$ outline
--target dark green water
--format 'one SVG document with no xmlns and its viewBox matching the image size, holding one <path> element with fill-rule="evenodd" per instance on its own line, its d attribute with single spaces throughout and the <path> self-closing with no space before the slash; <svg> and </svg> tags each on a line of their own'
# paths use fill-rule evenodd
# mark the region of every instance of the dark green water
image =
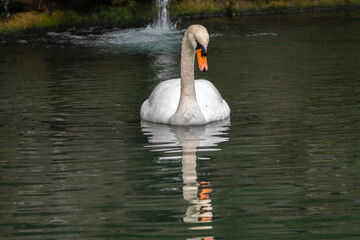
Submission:
<svg viewBox="0 0 360 240">
<path fill-rule="evenodd" d="M 139 112 L 141 105 L 159 81 L 179 77 L 181 31 L 155 37 L 133 31 L 127 32 L 117 31 L 104 33 L 99 30 L 70 30 L 65 33 L 48 33 L 43 36 L 32 35 L 0 40 L 0 239 L 254 239 L 360 239 L 360 19 L 359 14 L 351 13 L 290 15 L 211 19 L 196 21 L 207 27 L 212 36 L 209 47 L 209 71 L 205 73 L 196 72 L 196 77 L 211 80 L 229 104 L 232 111 L 231 122 L 222 122 L 194 128 L 173 127 L 140 123 Z"/>
</svg>

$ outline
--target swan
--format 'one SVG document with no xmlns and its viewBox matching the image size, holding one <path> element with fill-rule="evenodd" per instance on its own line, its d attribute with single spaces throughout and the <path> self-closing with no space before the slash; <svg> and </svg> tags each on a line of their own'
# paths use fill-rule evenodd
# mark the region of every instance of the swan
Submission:
<svg viewBox="0 0 360 240">
<path fill-rule="evenodd" d="M 201 25 L 191 25 L 185 32 L 182 43 L 181 58 L 181 78 L 168 80 L 164 81 L 157 85 L 147 100 L 145 100 L 141 107 L 140 114 L 142 120 L 159 123 L 174 125 L 202 125 L 211 122 L 229 118 L 230 114 L 230 109 L 226 101 L 222 99 L 221 95 L 213 84 L 206 80 L 194 80 L 194 71 L 195 53 L 197 56 L 198 64 L 200 71 L 204 72 L 208 70 L 207 57 L 207 48 L 209 41 L 209 35 L 207 29 Z"/>
</svg>

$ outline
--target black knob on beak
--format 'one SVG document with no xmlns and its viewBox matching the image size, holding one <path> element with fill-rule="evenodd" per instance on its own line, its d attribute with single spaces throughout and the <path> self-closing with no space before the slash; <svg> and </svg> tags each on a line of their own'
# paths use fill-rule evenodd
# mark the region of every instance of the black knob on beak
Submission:
<svg viewBox="0 0 360 240">
<path fill-rule="evenodd" d="M 201 52 L 202 56 L 207 56 L 208 54 L 208 52 L 206 48 L 202 47 L 202 51 Z"/>
</svg>

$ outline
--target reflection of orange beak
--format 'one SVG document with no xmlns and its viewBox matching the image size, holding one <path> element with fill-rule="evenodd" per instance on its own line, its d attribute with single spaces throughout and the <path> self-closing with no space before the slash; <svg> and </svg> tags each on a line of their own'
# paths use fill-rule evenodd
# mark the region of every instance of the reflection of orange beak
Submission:
<svg viewBox="0 0 360 240">
<path fill-rule="evenodd" d="M 200 217 L 199 221 L 202 222 L 208 222 L 212 220 L 212 217 Z"/>
<path fill-rule="evenodd" d="M 208 199 L 210 198 L 209 193 L 213 192 L 212 191 L 212 189 L 210 188 L 206 188 L 208 189 L 202 189 L 201 193 L 199 193 L 199 199 L 202 200 Z"/>
<path fill-rule="evenodd" d="M 196 50 L 198 62 L 200 71 L 205 72 L 208 70 L 207 57 L 202 55 L 202 49 L 198 49 Z"/>
</svg>

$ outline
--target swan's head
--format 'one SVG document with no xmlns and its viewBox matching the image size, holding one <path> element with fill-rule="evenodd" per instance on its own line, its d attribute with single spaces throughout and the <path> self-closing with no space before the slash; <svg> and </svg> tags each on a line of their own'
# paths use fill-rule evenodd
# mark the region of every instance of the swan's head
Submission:
<svg viewBox="0 0 360 240">
<path fill-rule="evenodd" d="M 196 52 L 199 67 L 200 71 L 204 72 L 208 70 L 207 57 L 207 48 L 209 41 L 209 35 L 207 30 L 204 26 L 200 25 L 192 25 L 188 28 L 187 33 L 188 39 L 191 44 L 191 45 Z"/>
</svg>

